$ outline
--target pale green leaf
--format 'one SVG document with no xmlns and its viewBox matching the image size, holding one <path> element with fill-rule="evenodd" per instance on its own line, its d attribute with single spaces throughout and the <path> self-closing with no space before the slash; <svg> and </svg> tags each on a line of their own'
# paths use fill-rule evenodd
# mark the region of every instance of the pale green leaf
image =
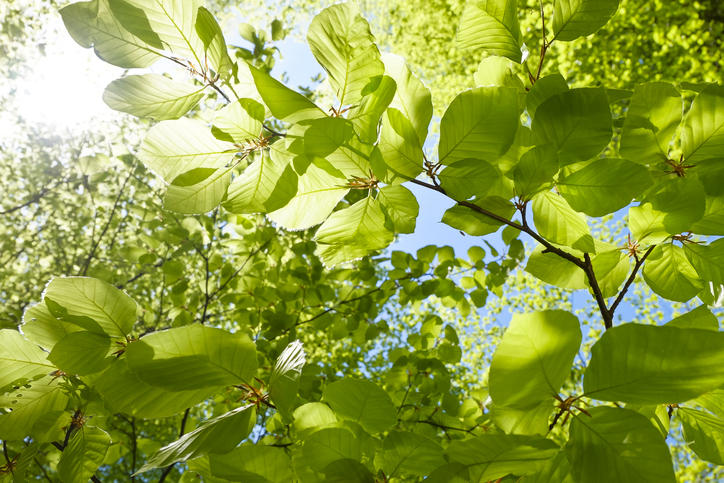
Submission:
<svg viewBox="0 0 724 483">
<path fill-rule="evenodd" d="M 178 119 L 196 105 L 203 96 L 204 86 L 176 82 L 164 76 L 156 74 L 147 74 L 143 75 L 131 75 L 112 81 L 106 88 L 103 95 L 103 101 L 112 109 L 130 114 L 142 118 L 147 117 L 158 121 Z"/>
<path fill-rule="evenodd" d="M 546 248 L 541 245 L 537 245 L 528 260 L 525 271 L 545 282 L 555 286 L 570 290 L 576 290 L 583 289 L 587 286 L 585 273 L 577 266 L 571 262 L 562 258 L 551 252 L 543 253 Z"/>
<path fill-rule="evenodd" d="M 9 390 L 0 395 L 0 407 L 11 410 L 4 413 L 0 410 L 0 439 L 7 441 L 19 441 L 33 434 L 33 429 L 36 422 L 49 412 L 58 411 L 64 411 L 69 400 L 60 385 L 63 381 L 59 380 L 53 381 L 53 377 L 47 376 L 46 377 Z"/>
<path fill-rule="evenodd" d="M 518 99 L 516 90 L 508 87 L 480 87 L 462 92 L 453 100 L 443 116 L 440 126 L 439 163 L 449 165 L 467 158 L 475 158 L 493 162 L 506 152 L 514 142 L 519 123 Z"/>
<path fill-rule="evenodd" d="M 710 158 L 721 157 L 724 146 L 724 85 L 712 84 L 700 92 L 694 101 L 691 109 L 688 113 L 684 122 L 682 136 L 682 147 L 684 158 L 687 164 L 692 164 Z"/>
<path fill-rule="evenodd" d="M 243 445 L 226 454 L 213 454 L 209 456 L 209 464 L 212 475 L 233 482 L 251 482 L 286 483 L 293 480 L 291 461 L 283 449 L 258 444 L 256 445 Z"/>
<path fill-rule="evenodd" d="M 283 121 L 292 123 L 308 119 L 315 119 L 325 117 L 326 113 L 303 95 L 287 87 L 282 83 L 256 68 L 244 62 L 244 69 L 249 70 L 254 84 L 265 104 L 276 118 Z"/>
<path fill-rule="evenodd" d="M 101 465 L 108 451 L 111 441 L 110 435 L 98 427 L 83 426 L 72 435 L 58 462 L 58 473 L 63 483 L 87 483 L 91 476 L 93 476 Z"/>
<path fill-rule="evenodd" d="M 545 436 L 549 430 L 549 419 L 556 409 L 553 398 L 542 402 L 531 409 L 520 409 L 508 406 L 503 406 L 492 403 L 486 405 L 490 412 L 490 417 L 496 426 L 508 434 L 527 435 L 536 435 Z"/>
<path fill-rule="evenodd" d="M 241 98 L 218 111 L 214 119 L 212 130 L 213 135 L 220 140 L 241 144 L 261 138 L 262 133 L 262 125 L 265 114 L 263 105 L 253 99 L 245 98 Z"/>
<path fill-rule="evenodd" d="M 526 478 L 526 483 L 576 483 L 570 473 L 570 465 L 565 455 L 565 451 L 561 450 L 556 456 L 548 461 L 541 472 L 537 473 Z"/>
<path fill-rule="evenodd" d="M 348 111 L 347 115 L 347 119 L 353 123 L 356 132 L 361 140 L 364 142 L 372 144 L 376 142 L 378 138 L 378 128 L 381 116 L 390 104 L 395 96 L 396 86 L 395 82 L 390 76 L 377 76 L 369 82 L 361 92 L 362 98 L 359 103 Z"/>
<path fill-rule="evenodd" d="M 69 334 L 58 342 L 48 356 L 49 360 L 65 373 L 81 376 L 100 372 L 110 365 L 115 359 L 111 353 L 111 339 L 108 335 L 85 331 L 79 331 Z M 116 346 L 119 350 L 122 346 Z"/>
<path fill-rule="evenodd" d="M 552 74 L 541 78 L 535 82 L 528 92 L 526 98 L 526 108 L 531 119 L 534 119 L 537 108 L 546 100 L 551 97 L 569 90 L 568 85 L 564 77 L 560 74 Z"/>
<path fill-rule="evenodd" d="M 415 232 L 416 220 L 419 214 L 419 205 L 415 196 L 410 190 L 401 185 L 395 185 L 393 186 L 384 186 L 378 193 L 377 198 L 384 212 L 389 218 L 394 226 L 394 232 L 407 234 Z"/>
<path fill-rule="evenodd" d="M 363 98 L 363 92 L 373 77 L 382 75 L 385 67 L 380 59 L 380 54 L 370 30 L 368 22 L 361 16 L 358 4 L 354 2 L 347 2 L 326 8 L 312 20 L 307 35 L 307 40 L 312 53 L 328 74 L 331 86 L 342 106 L 357 104 Z"/>
<path fill-rule="evenodd" d="M 467 200 L 474 196 L 480 198 L 486 195 L 500 176 L 500 172 L 489 163 L 483 160 L 471 158 L 459 161 L 453 165 L 447 167 L 440 172 L 438 176 L 442 187 L 448 196 L 455 200 Z"/>
<path fill-rule="evenodd" d="M 612 297 L 617 295 L 621 286 L 627 278 L 630 267 L 630 260 L 628 256 L 619 249 L 606 252 L 599 251 L 592 261 L 593 270 L 600 290 L 604 298 Z M 587 278 L 585 283 L 589 284 Z"/>
<path fill-rule="evenodd" d="M 482 236 L 496 232 L 504 224 L 485 214 L 477 212 L 471 208 L 460 205 L 456 205 L 446 211 L 442 218 L 442 222 L 456 229 L 461 230 L 472 236 Z M 516 210 L 515 206 L 509 201 L 503 198 L 493 196 L 481 199 L 472 203 L 487 211 L 507 219 L 511 218 Z"/>
<path fill-rule="evenodd" d="M 521 34 L 518 19 L 517 0 L 475 0 L 468 2 L 464 11 L 458 33 L 458 47 L 462 49 L 483 49 L 491 54 L 506 57 L 517 63 L 521 62 L 522 56 L 520 45 Z"/>
<path fill-rule="evenodd" d="M 272 371 L 269 381 L 269 395 L 272 402 L 285 419 L 292 420 L 291 408 L 296 398 L 299 387 L 299 380 L 304 365 L 306 361 L 306 355 L 301 342 L 297 340 L 289 344 L 279 356 Z"/>
<path fill-rule="evenodd" d="M 596 251 L 588 224 L 584 215 L 573 210 L 564 198 L 551 192 L 539 193 L 533 200 L 532 209 L 535 225 L 540 235 L 550 242 L 572 248 L 589 253 L 595 253 Z"/>
<path fill-rule="evenodd" d="M 528 200 L 532 199 L 534 195 L 541 191 L 551 190 L 554 180 L 554 176 L 559 172 L 558 158 L 555 146 L 548 144 L 541 146 L 537 146 L 522 154 L 519 161 L 512 172 L 513 179 L 515 184 L 515 194 L 522 200 Z"/>
<path fill-rule="evenodd" d="M 226 42 L 222 31 L 218 23 L 212 14 L 205 7 L 201 6 L 198 10 L 195 26 L 195 31 L 203 45 L 204 61 L 208 61 L 213 71 L 220 75 L 221 78 L 228 78 L 233 63 L 228 54 Z"/>
<path fill-rule="evenodd" d="M 706 393 L 692 401 L 693 403 L 702 407 L 710 411 L 721 418 L 724 417 L 724 389 L 716 389 Z"/>
<path fill-rule="evenodd" d="M 26 310 L 23 316 L 23 322 L 21 329 L 26 338 L 38 345 L 47 351 L 50 352 L 56 343 L 68 334 L 82 329 L 78 326 L 72 323 L 60 321 L 52 315 L 43 301 Z"/>
<path fill-rule="evenodd" d="M 346 378 L 328 385 L 324 390 L 323 399 L 329 404 L 340 419 L 353 421 L 360 424 L 367 432 L 374 434 L 384 431 L 394 425 L 397 421 L 397 412 L 389 395 L 373 382 L 359 379 Z"/>
<path fill-rule="evenodd" d="M 321 471 L 330 464 L 337 460 L 346 459 L 351 459 L 360 462 L 362 455 L 361 441 L 350 430 L 343 428 L 326 428 L 315 432 L 305 439 L 303 449 L 303 457 L 302 464 L 309 467 L 314 471 Z"/>
<path fill-rule="evenodd" d="M 190 214 L 203 214 L 211 211 L 220 204 L 227 192 L 231 179 L 232 166 L 218 169 L 208 168 L 196 168 L 181 174 L 174 179 L 168 187 L 164 199 L 163 209 L 179 213 Z"/>
<path fill-rule="evenodd" d="M 384 457 L 384 464 L 382 468 L 388 478 L 411 474 L 419 476 L 425 476 L 438 467 L 446 464 L 443 454 L 443 448 L 439 444 L 424 436 L 408 431 L 392 430 L 384 439 L 382 448 Z"/>
<path fill-rule="evenodd" d="M 0 389 L 12 384 L 19 385 L 38 379 L 56 370 L 53 364 L 46 360 L 47 354 L 37 346 L 23 338 L 21 334 L 15 330 L 3 329 L 0 333 Z"/>
<path fill-rule="evenodd" d="M 720 238 L 706 245 L 688 243 L 683 246 L 683 250 L 691 263 L 695 269 L 699 279 L 705 282 L 711 283 L 718 286 L 724 284 L 724 239 Z"/>
<path fill-rule="evenodd" d="M 593 34 L 606 24 L 618 10 L 619 0 L 555 0 L 554 7 L 553 26 L 554 40 L 570 41 Z"/>
<path fill-rule="evenodd" d="M 311 402 L 297 408 L 294 412 L 294 427 L 298 432 L 318 427 L 325 427 L 333 424 L 337 422 L 334 412 L 326 404 L 315 402 Z"/>
<path fill-rule="evenodd" d="M 430 90 L 416 77 L 412 73 L 402 57 L 392 54 L 382 54 L 382 59 L 385 65 L 385 74 L 391 77 L 395 80 L 397 87 L 394 97 L 388 108 L 400 111 L 404 117 L 410 121 L 417 135 L 419 145 L 424 145 L 427 136 L 429 124 L 433 114 L 433 107 Z"/>
<path fill-rule="evenodd" d="M 584 387 L 586 396 L 605 401 L 620 401 L 641 405 L 682 403 L 715 389 L 724 384 L 724 353 L 721 349 L 724 342 L 724 334 L 707 330 L 633 324 L 625 324 L 606 331 L 592 349 L 592 357 L 584 375 Z"/>
<path fill-rule="evenodd" d="M 523 81 L 518 77 L 511 61 L 503 57 L 492 55 L 482 60 L 473 76 L 476 87 L 499 86 L 504 86 L 513 87 L 525 93 Z"/>
<path fill-rule="evenodd" d="M 152 333 L 139 340 L 129 344 L 126 353 L 129 368 L 148 384 L 172 391 L 178 391 L 244 383 L 248 383 L 255 373 L 257 366 L 255 346 L 247 336 L 241 333 L 232 334 L 224 330 L 195 324 L 187 326 Z"/>
<path fill-rule="evenodd" d="M 665 324 L 665 325 L 673 327 L 683 328 L 706 329 L 715 331 L 719 331 L 719 322 L 717 318 L 709 309 L 706 305 L 702 305 L 680 316 L 673 319 Z"/>
<path fill-rule="evenodd" d="M 369 160 L 372 149 L 372 145 L 361 142 L 356 133 L 352 122 L 343 118 L 336 117 L 308 120 L 308 127 L 304 134 L 304 153 L 311 158 L 320 158 L 325 160 L 342 173 L 346 178 L 359 177 L 366 178 L 370 177 L 371 166 Z"/>
<path fill-rule="evenodd" d="M 686 408 L 679 408 L 676 413 L 682 423 L 684 439 L 688 444 L 689 448 L 703 460 L 719 465 L 724 465 L 724 421 L 714 416 L 702 411 Z"/>
<path fill-rule="evenodd" d="M 700 280 L 694 267 L 689 260 L 684 249 L 676 245 L 670 244 L 656 246 L 647 259 L 644 266 L 643 273 L 644 280 L 655 293 L 667 299 L 681 302 L 685 302 L 696 296 L 704 287 L 704 283 Z"/>
<path fill-rule="evenodd" d="M 371 156 L 370 162 L 375 173 L 383 182 L 392 183 L 415 179 L 423 170 L 423 152 L 412 124 L 401 112 L 394 108 L 390 108 L 384 113 L 378 146 L 380 158 L 383 165 L 376 161 L 374 150 Z"/>
<path fill-rule="evenodd" d="M 571 473 L 575 481 L 590 483 L 608 483 L 614 480 L 621 483 L 675 483 L 675 479 L 669 449 L 657 428 L 644 416 L 635 411 L 608 407 L 595 407 L 588 410 L 592 417 L 581 414 L 574 418 L 570 427 L 570 440 L 565 449 L 566 455 L 571 467 Z"/>
<path fill-rule="evenodd" d="M 557 395 L 561 387 L 570 374 L 574 358 L 580 347 L 582 336 L 578 319 L 570 313 L 560 310 L 551 310 L 522 315 L 514 315 L 511 322 L 495 352 L 490 366 L 489 385 L 490 396 L 497 405 L 528 408 Z"/>
</svg>

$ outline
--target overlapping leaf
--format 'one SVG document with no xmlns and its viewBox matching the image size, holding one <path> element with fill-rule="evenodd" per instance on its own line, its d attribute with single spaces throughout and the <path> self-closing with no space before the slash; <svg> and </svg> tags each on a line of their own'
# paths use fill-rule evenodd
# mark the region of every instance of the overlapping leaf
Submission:
<svg viewBox="0 0 724 483">
<path fill-rule="evenodd" d="M 467 3 L 458 32 L 458 47 L 464 49 L 482 49 L 492 54 L 506 57 L 517 63 L 521 62 L 522 56 L 520 45 L 520 39 L 521 35 L 517 9 L 517 0 L 475 0 Z"/>
<path fill-rule="evenodd" d="M 142 75 L 130 75 L 113 81 L 107 86 L 103 95 L 103 101 L 112 109 L 130 114 L 141 118 L 146 117 L 156 120 L 171 120 L 180 118 L 198 103 L 203 96 L 204 87 L 186 83 L 176 82 L 164 76 L 156 74 L 146 74 Z"/>
</svg>

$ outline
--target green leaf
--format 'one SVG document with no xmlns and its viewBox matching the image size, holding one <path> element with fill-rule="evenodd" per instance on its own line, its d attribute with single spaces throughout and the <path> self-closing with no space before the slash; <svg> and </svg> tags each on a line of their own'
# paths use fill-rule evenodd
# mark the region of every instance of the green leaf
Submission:
<svg viewBox="0 0 724 483">
<path fill-rule="evenodd" d="M 380 201 L 368 196 L 347 209 L 338 211 L 332 214 L 317 231 L 315 238 L 322 261 L 329 267 L 344 262 L 360 258 L 375 250 L 380 250 L 387 247 L 395 239 L 391 224 L 382 207 Z"/>
<path fill-rule="evenodd" d="M 108 451 L 111 441 L 109 434 L 97 427 L 84 426 L 74 432 L 70 439 L 68 445 L 63 452 L 57 467 L 59 476 L 64 483 L 86 483 L 96 472 L 101 465 Z"/>
<path fill-rule="evenodd" d="M 207 126 L 198 121 L 184 118 L 176 120 L 160 122 L 150 129 L 139 150 L 138 156 L 145 165 L 169 183 L 182 174 L 197 168 L 218 169 L 227 165 L 234 157 L 236 150 L 232 143 L 217 140 L 211 133 Z"/>
<path fill-rule="evenodd" d="M 18 456 L 12 471 L 12 483 L 27 483 L 27 472 L 31 464 L 36 464 L 36 456 L 40 448 L 40 445 L 38 441 L 34 441 L 26 446 Z"/>
<path fill-rule="evenodd" d="M 701 406 L 721 418 L 724 417 L 724 389 L 715 389 L 693 400 L 692 403 Z"/>
<path fill-rule="evenodd" d="M 526 110 L 533 120 L 538 107 L 546 100 L 551 97 L 569 90 L 566 80 L 561 74 L 553 74 L 541 78 L 535 82 L 528 92 L 526 98 Z"/>
<path fill-rule="evenodd" d="M 392 430 L 385 438 L 382 446 L 384 461 L 382 468 L 388 478 L 398 475 L 410 475 L 425 476 L 438 467 L 446 464 L 443 454 L 443 449 L 439 444 L 424 436 L 408 431 Z"/>
<path fill-rule="evenodd" d="M 687 164 L 692 164 L 710 158 L 721 157 L 724 146 L 724 86 L 712 84 L 699 93 L 693 103 L 691 109 L 687 115 L 683 125 L 682 140 L 682 147 L 684 158 Z"/>
<path fill-rule="evenodd" d="M 653 181 L 647 169 L 642 166 L 627 160 L 614 158 L 603 158 L 595 160 L 583 168 L 568 174 L 563 173 L 559 178 L 557 185 L 561 194 L 574 210 L 595 217 L 599 217 L 616 211 L 628 205 L 631 201 L 653 185 Z"/>
<path fill-rule="evenodd" d="M 312 20 L 307 35 L 307 40 L 312 53 L 328 74 L 331 86 L 342 106 L 356 104 L 362 99 L 364 91 L 372 77 L 382 75 L 384 70 L 379 51 L 374 42 L 368 22 L 361 16 L 358 3 L 349 2 L 332 6 L 325 9 Z"/>
<path fill-rule="evenodd" d="M 255 100 L 247 98 L 241 98 L 218 111 L 214 119 L 212 130 L 213 135 L 220 140 L 236 143 L 245 143 L 249 141 L 259 139 L 262 134 L 262 125 L 265 115 L 264 106 Z"/>
<path fill-rule="evenodd" d="M 391 221 L 394 226 L 394 232 L 407 234 L 415 232 L 416 222 L 419 212 L 419 205 L 415 196 L 410 190 L 401 185 L 386 186 L 381 189 L 378 194 L 377 199 L 381 205 L 383 211 Z"/>
<path fill-rule="evenodd" d="M 522 154 L 518 163 L 513 170 L 513 177 L 515 185 L 515 194 L 522 200 L 531 200 L 535 194 L 541 191 L 551 190 L 554 180 L 554 176 L 558 173 L 559 169 L 557 153 L 555 147 L 550 144 L 541 146 L 537 146 Z"/>
<path fill-rule="evenodd" d="M 702 305 L 680 316 L 673 319 L 664 325 L 680 328 L 689 328 L 719 331 L 719 323 L 717 318 L 709 309 L 706 305 Z"/>
<path fill-rule="evenodd" d="M 658 483 L 675 483 L 675 479 L 669 449 L 657 428 L 644 416 L 635 411 L 608 407 L 595 407 L 588 410 L 592 417 L 581 414 L 574 418 L 570 427 L 570 440 L 565 449 L 566 455 L 571 467 L 571 473 L 575 481 L 590 483 L 607 483 L 614 480 L 629 483 L 641 482 Z"/>
<path fill-rule="evenodd" d="M 517 90 L 507 87 L 479 87 L 462 92 L 453 100 L 443 116 L 440 126 L 439 159 L 440 164 L 449 165 L 466 158 L 475 158 L 493 162 L 506 152 L 514 142 L 519 123 Z"/>
<path fill-rule="evenodd" d="M 566 457 L 564 450 L 561 450 L 556 456 L 548 461 L 541 472 L 537 473 L 526 478 L 526 483 L 576 483 L 570 473 L 570 465 Z"/>
<path fill-rule="evenodd" d="M 683 250 L 691 264 L 695 269 L 699 280 L 718 286 L 724 284 L 724 239 L 720 238 L 706 245 L 701 245 L 692 243 L 688 243 L 683 246 Z"/>
<path fill-rule="evenodd" d="M 657 244 L 672 235 L 688 231 L 696 221 L 700 220 L 704 214 L 705 204 L 703 187 L 698 180 L 691 178 L 681 178 L 677 177 L 661 182 L 648 192 L 639 206 L 630 208 L 629 213 L 629 224 L 631 232 L 639 242 L 645 241 L 650 244 Z"/>
<path fill-rule="evenodd" d="M 484 197 L 490 190 L 500 176 L 500 172 L 489 163 L 483 160 L 470 158 L 456 162 L 454 165 L 447 167 L 439 173 L 439 177 L 442 187 L 448 196 L 455 200 L 467 200 L 472 197 Z"/>
<path fill-rule="evenodd" d="M 210 212 L 220 204 L 227 192 L 231 179 L 232 166 L 218 169 L 208 168 L 196 168 L 181 174 L 174 179 L 168 187 L 164 200 L 164 209 L 178 213 L 191 214 L 202 214 Z"/>
<path fill-rule="evenodd" d="M 245 383 L 249 382 L 255 373 L 257 366 L 255 346 L 247 336 L 239 332 L 232 334 L 224 330 L 194 324 L 188 326 L 151 333 L 139 340 L 129 344 L 126 352 L 129 368 L 145 382 L 154 386 L 171 391 L 179 391 Z"/>
<path fill-rule="evenodd" d="M 433 107 L 430 90 L 416 77 L 412 73 L 409 67 L 402 58 L 396 55 L 387 53 L 381 55 L 385 66 L 385 74 L 391 77 L 396 82 L 397 88 L 393 99 L 389 106 L 390 109 L 395 109 L 402 113 L 403 117 L 410 121 L 417 136 L 419 146 L 424 145 L 427 136 L 429 124 L 433 114 Z"/>
<path fill-rule="evenodd" d="M 464 206 L 456 205 L 446 211 L 442 218 L 442 222 L 456 229 L 461 230 L 472 236 L 482 236 L 496 232 L 504 224 L 486 215 Z M 515 206 L 507 200 L 499 197 L 488 197 L 472 202 L 476 205 L 490 212 L 508 219 L 512 217 L 516 210 Z"/>
<path fill-rule="evenodd" d="M 570 374 L 573 360 L 581 345 L 582 335 L 578 319 L 571 313 L 559 310 L 553 310 L 521 315 L 515 314 L 494 354 L 490 367 L 489 386 L 490 396 L 497 405 L 529 408 L 556 395 Z"/>
<path fill-rule="evenodd" d="M 378 126 L 382 115 L 392 101 L 395 95 L 396 87 L 395 81 L 390 76 L 377 76 L 360 92 L 363 96 L 359 103 L 348 111 L 347 119 L 353 123 L 356 132 L 362 141 L 373 145 L 378 140 Z"/>
<path fill-rule="evenodd" d="M 353 434 L 351 430 L 343 428 L 326 428 L 315 432 L 305 439 L 303 449 L 303 464 L 310 467 L 314 471 L 319 472 L 332 463 L 342 459 L 351 459 L 356 461 L 360 461 L 362 456 L 361 441 Z"/>
<path fill-rule="evenodd" d="M 399 176 L 403 181 L 415 179 L 423 170 L 423 152 L 412 124 L 400 111 L 391 107 L 384 113 L 378 146 L 380 157 L 385 166 L 380 167 L 375 163 L 374 152 L 370 161 L 375 172 L 383 182 L 394 183 Z"/>
<path fill-rule="evenodd" d="M 284 207 L 297 194 L 298 184 L 298 177 L 290 163 L 291 157 L 288 153 L 272 148 L 268 154 L 264 153 L 247 168 L 241 176 L 236 177 L 228 188 L 227 199 L 223 204 L 224 208 L 230 212 L 238 214 L 271 212 Z"/>
<path fill-rule="evenodd" d="M 543 253 L 546 248 L 539 244 L 531 254 L 524 270 L 544 282 L 569 290 L 577 290 L 587 288 L 585 273 L 577 266 L 571 262 L 562 258 L 551 252 Z"/>
<path fill-rule="evenodd" d="M 36 422 L 49 412 L 58 411 L 64 411 L 69 400 L 62 390 L 60 380 L 53 381 L 53 377 L 46 377 L 10 389 L 6 388 L 4 393 L 0 395 L 0 408 L 10 409 L 10 411 L 0 415 L 0 439 L 7 441 L 19 441 L 33 434 L 33 428 Z"/>
<path fill-rule="evenodd" d="M 42 377 L 56 370 L 54 366 L 46 360 L 47 354 L 35 345 L 23 338 L 19 332 L 9 329 L 2 329 L 0 333 L 0 389 L 12 384 L 19 385 Z"/>
<path fill-rule="evenodd" d="M 679 408 L 676 413 L 682 423 L 684 439 L 692 451 L 703 460 L 719 465 L 724 465 L 724 421 L 716 417 L 702 411 L 686 408 Z"/>
<path fill-rule="evenodd" d="M 334 176 L 314 165 L 310 165 L 304 174 L 299 176 L 297 193 L 286 206 L 267 215 L 271 220 L 288 229 L 297 230 L 307 229 L 320 223 L 326 219 L 341 199 L 348 193 L 349 189 L 345 186 L 346 179 Z"/>
<path fill-rule="evenodd" d="M 552 143 L 558 149 L 560 166 L 565 166 L 580 161 L 589 160 L 603 151 L 610 141 L 613 133 L 611 113 L 606 93 L 604 88 L 584 88 L 568 90 L 552 96 L 542 102 L 536 111 L 536 115 L 532 123 L 532 129 L 540 144 Z"/>
<path fill-rule="evenodd" d="M 521 34 L 518 19 L 517 0 L 475 0 L 467 3 L 458 32 L 458 48 L 463 49 L 483 49 L 491 54 L 506 57 L 517 63 L 521 62 L 522 56 L 520 45 Z"/>
<path fill-rule="evenodd" d="M 472 481 L 479 482 L 485 482 L 498 479 L 510 474 L 521 476 L 529 475 L 541 470 L 548 459 L 552 458 L 560 448 L 552 441 L 536 436 L 530 436 L 495 434 L 484 434 L 477 437 L 465 440 L 453 440 L 445 451 L 450 460 L 461 463 L 467 467 Z"/>
<path fill-rule="evenodd" d="M 647 259 L 643 271 L 644 280 L 655 293 L 667 299 L 681 302 L 685 302 L 696 296 L 704 287 L 694 267 L 689 260 L 684 249 L 673 244 L 657 245 Z"/>
<path fill-rule="evenodd" d="M 682 118 L 682 103 L 681 96 L 673 85 L 665 82 L 637 85 L 626 116 L 621 136 L 620 153 L 623 157 L 640 164 L 656 164 L 668 159 L 670 145 Z"/>
<path fill-rule="evenodd" d="M 231 452 L 241 441 L 247 437 L 251 430 L 250 422 L 255 414 L 254 405 L 250 403 L 203 422 L 193 431 L 183 436 L 178 440 L 162 448 L 150 457 L 147 461 L 135 474 L 140 474 L 155 468 L 162 468 L 175 463 L 205 456 L 211 454 L 225 454 Z"/>
<path fill-rule="evenodd" d="M 503 57 L 493 55 L 483 59 L 479 65 L 477 70 L 474 74 L 474 79 L 476 87 L 494 86 L 504 86 L 513 87 L 525 93 L 525 88 L 523 83 L 516 73 L 516 70 L 511 61 Z"/>
<path fill-rule="evenodd" d="M 183 391 L 168 391 L 145 383 L 133 372 L 129 368 L 125 359 L 120 359 L 96 379 L 94 386 L 101 396 L 106 406 L 116 413 L 124 413 L 137 418 L 153 419 L 170 417 L 198 404 L 224 389 L 222 386 Z"/>
<path fill-rule="evenodd" d="M 337 422 L 334 412 L 326 404 L 315 402 L 311 402 L 297 408 L 294 412 L 294 428 L 299 432 L 309 429 L 313 429 L 318 426 L 323 427 L 331 425 Z"/>
<path fill-rule="evenodd" d="M 325 481 L 329 483 L 374 483 L 375 479 L 369 469 L 363 464 L 352 459 L 341 459 L 333 462 L 326 466 L 323 471 L 325 477 Z"/>
<path fill-rule="evenodd" d="M 334 117 L 328 117 L 308 121 L 308 127 L 304 134 L 304 153 L 311 158 L 322 158 L 348 178 L 356 177 L 369 178 L 371 169 L 369 159 L 373 146 L 361 142 L 355 132 L 353 124 L 344 118 Z"/>
<path fill-rule="evenodd" d="M 540 235 L 547 240 L 553 243 L 573 248 L 588 253 L 595 253 L 596 249 L 585 216 L 573 210 L 564 198 L 551 192 L 545 192 L 537 195 L 533 200 L 532 210 L 535 225 Z"/>
<path fill-rule="evenodd" d="M 205 7 L 199 6 L 195 26 L 195 30 L 203 45 L 204 60 L 207 60 L 213 70 L 223 78 L 228 78 L 233 63 L 228 54 L 226 42 L 222 31 L 218 23 L 212 14 Z"/>
<path fill-rule="evenodd" d="M 115 359 L 111 353 L 111 339 L 108 335 L 85 331 L 80 331 L 69 334 L 58 342 L 47 357 L 53 364 L 66 373 L 81 376 L 100 372 L 110 365 Z M 115 346 L 120 350 L 120 346 Z"/>
<path fill-rule="evenodd" d="M 299 379 L 301 375 L 302 369 L 306 361 L 306 355 L 301 342 L 297 340 L 289 344 L 279 356 L 272 371 L 269 381 L 269 395 L 272 402 L 280 413 L 287 419 L 292 420 L 291 408 L 296 398 L 299 387 Z"/>
<path fill-rule="evenodd" d="M 291 461 L 283 449 L 258 444 L 256 445 L 243 445 L 226 454 L 213 454 L 208 458 L 212 475 L 233 482 L 252 482 L 285 483 L 293 480 Z"/>
<path fill-rule="evenodd" d="M 101 280 L 84 277 L 56 277 L 49 282 L 45 290 L 44 295 L 46 302 L 50 299 L 64 308 L 65 321 L 81 325 L 75 317 L 91 318 L 101 330 L 93 330 L 95 327 L 83 327 L 94 332 L 102 332 L 114 338 L 123 338 L 130 333 L 136 320 L 137 304 L 124 292 Z"/>
<path fill-rule="evenodd" d="M 329 404 L 340 419 L 353 421 L 360 424 L 367 432 L 374 434 L 384 431 L 394 425 L 397 421 L 397 412 L 388 394 L 373 382 L 359 379 L 346 378 L 328 385 L 325 389 L 323 395 L 324 400 Z"/>
<path fill-rule="evenodd" d="M 163 57 L 157 50 L 163 46 L 157 41 L 150 44 L 122 28 L 111 12 L 108 0 L 93 0 L 88 2 L 79 2 L 63 7 L 59 12 L 68 31 L 74 40 L 83 48 L 93 48 L 98 57 L 109 63 L 125 69 L 148 67 Z"/>
<path fill-rule="evenodd" d="M 554 4 L 553 28 L 554 40 L 571 41 L 581 37 L 592 35 L 607 23 L 617 11 L 619 4 L 619 0 L 556 0 Z"/>
<path fill-rule="evenodd" d="M 605 401 L 622 401 L 627 403 L 644 405 L 681 403 L 697 397 L 715 389 L 724 384 L 724 353 L 721 349 L 724 342 L 724 333 L 717 333 L 707 330 L 633 324 L 625 324 L 606 331 L 592 349 L 592 357 L 584 375 L 584 388 L 586 396 Z"/>
<path fill-rule="evenodd" d="M 599 288 L 604 298 L 614 297 L 619 293 L 619 289 L 626 279 L 628 275 L 630 267 L 630 258 L 619 249 L 606 252 L 599 252 L 592 260 L 592 264 Z M 586 282 L 588 286 L 587 278 Z"/>
<path fill-rule="evenodd" d="M 156 74 L 146 74 L 144 75 L 131 75 L 112 81 L 106 88 L 103 95 L 103 101 L 112 109 L 130 114 L 142 118 L 147 117 L 159 121 L 177 119 L 181 117 L 197 104 L 203 96 L 204 86 L 176 82 L 164 76 Z"/>
<path fill-rule="evenodd" d="M 549 418 L 555 411 L 554 399 L 550 399 L 542 402 L 531 409 L 519 409 L 507 406 L 503 406 L 492 403 L 485 406 L 490 410 L 490 417 L 496 426 L 508 434 L 527 435 L 536 435 L 545 436 L 549 430 Z"/>
<path fill-rule="evenodd" d="M 322 118 L 326 116 L 325 112 L 304 96 L 287 87 L 282 83 L 256 68 L 244 62 L 244 69 L 249 69 L 254 84 L 265 104 L 276 118 L 283 121 L 291 123 L 295 123 L 302 120 Z"/>
</svg>

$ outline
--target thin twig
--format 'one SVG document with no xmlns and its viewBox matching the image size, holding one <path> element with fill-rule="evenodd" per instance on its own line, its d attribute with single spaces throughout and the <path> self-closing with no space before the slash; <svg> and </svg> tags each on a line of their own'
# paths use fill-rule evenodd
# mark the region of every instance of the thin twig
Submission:
<svg viewBox="0 0 724 483">
<path fill-rule="evenodd" d="M 614 302 L 611 306 L 609 310 L 612 320 L 615 311 L 618 306 L 622 301 L 625 295 L 630 287 L 633 283 L 640 268 L 657 245 L 652 245 L 645 253 L 641 258 L 637 260 L 633 270 L 630 276 Z"/>
</svg>

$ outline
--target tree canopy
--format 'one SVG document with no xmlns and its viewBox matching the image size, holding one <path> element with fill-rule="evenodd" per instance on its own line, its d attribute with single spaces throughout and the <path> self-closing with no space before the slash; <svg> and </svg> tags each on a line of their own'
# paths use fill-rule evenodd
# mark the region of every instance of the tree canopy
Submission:
<svg viewBox="0 0 724 483">
<path fill-rule="evenodd" d="M 103 102 L 120 113 L 115 121 L 63 135 L 21 122 L 2 144 L 0 378 L 0 482 L 172 481 L 499 482 L 719 481 L 723 459 L 724 341 L 717 316 L 724 288 L 721 257 L 724 124 L 724 87 L 718 82 L 722 13 L 714 2 L 687 6 L 629 0 L 429 2 L 430 9 L 404 10 L 405 2 L 345 2 L 317 9 L 307 28 L 298 31 L 290 19 L 238 27 L 245 45 L 233 45 L 217 18 L 238 20 L 234 9 L 205 1 L 93 0 L 65 5 L 59 12 L 70 36 L 105 62 L 126 70 L 104 90 Z M 451 205 L 440 221 L 473 238 L 501 232 L 504 252 L 484 241 L 461 256 L 437 240 L 413 254 L 387 249 L 397 237 L 414 231 L 421 214 L 412 184 Z M 29 2 L 5 9 L 2 38 L 9 88 L 1 94 L 10 106 L 25 69 L 52 5 Z M 296 90 L 271 75 L 279 39 L 302 34 L 327 77 L 318 90 Z M 678 316 L 664 322 L 655 312 L 663 299 L 671 302 Z M 300 18 L 318 5 L 292 2 L 284 13 Z M 588 296 L 589 303 L 572 303 L 572 293 Z"/>
</svg>

